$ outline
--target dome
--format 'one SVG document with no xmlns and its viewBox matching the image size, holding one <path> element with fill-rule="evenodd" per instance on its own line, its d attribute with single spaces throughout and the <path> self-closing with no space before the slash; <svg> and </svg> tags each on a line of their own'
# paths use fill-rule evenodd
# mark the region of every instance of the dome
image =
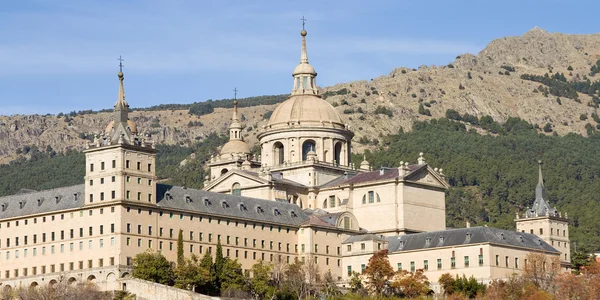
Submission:
<svg viewBox="0 0 600 300">
<path fill-rule="evenodd" d="M 295 122 L 300 122 L 299 126 L 306 125 L 312 127 L 316 125 L 327 127 L 338 127 L 345 128 L 344 122 L 342 120 L 340 115 L 332 105 L 321 98 L 313 95 L 293 95 L 287 100 L 280 104 L 274 111 L 266 127 L 274 126 L 275 128 L 279 124 L 284 124 L 286 127 L 290 121 Z"/>
<path fill-rule="evenodd" d="M 137 134 L 138 133 L 136 124 L 131 120 L 127 120 L 127 123 L 131 133 L 133 134 Z M 107 126 L 105 130 L 105 133 L 108 134 L 113 130 L 114 124 L 114 120 L 107 125 Z"/>
<path fill-rule="evenodd" d="M 297 65 L 292 74 L 293 76 L 301 74 L 307 74 L 316 75 L 317 74 L 315 70 L 310 64 L 306 63 L 302 63 L 298 65 Z"/>
<path fill-rule="evenodd" d="M 250 149 L 247 143 L 241 140 L 230 140 L 230 141 L 226 143 L 223 147 L 220 152 L 221 155 L 228 154 L 232 154 L 230 153 L 237 154 L 239 153 L 244 154 L 250 154 Z"/>
</svg>

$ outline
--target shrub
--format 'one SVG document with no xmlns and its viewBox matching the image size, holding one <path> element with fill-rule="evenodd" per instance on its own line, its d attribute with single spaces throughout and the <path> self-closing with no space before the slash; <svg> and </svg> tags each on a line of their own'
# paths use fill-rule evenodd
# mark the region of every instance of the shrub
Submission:
<svg viewBox="0 0 600 300">
<path fill-rule="evenodd" d="M 543 128 L 543 131 L 548 133 L 551 132 L 552 132 L 552 125 L 550 123 L 546 123 Z"/>
<path fill-rule="evenodd" d="M 448 109 L 446 112 L 446 118 L 450 119 L 451 120 L 455 120 L 460 121 L 462 120 L 461 116 L 456 110 L 452 109 Z"/>
<path fill-rule="evenodd" d="M 567 68 L 568 71 L 573 71 L 573 68 L 570 64 Z"/>
<path fill-rule="evenodd" d="M 343 113 L 346 114 L 353 114 L 354 112 L 354 110 L 352 109 L 344 109 Z"/>
<path fill-rule="evenodd" d="M 586 120 L 588 119 L 588 118 L 587 114 L 581 114 L 580 116 L 580 120 L 583 120 L 581 121 Z"/>
<path fill-rule="evenodd" d="M 267 112 L 263 115 L 263 119 L 267 120 L 270 119 L 271 115 L 272 115 L 273 111 L 269 111 Z"/>
<path fill-rule="evenodd" d="M 431 113 L 429 109 L 425 109 L 424 105 L 422 103 L 420 105 L 419 104 L 418 113 L 422 115 L 431 116 Z"/>
<path fill-rule="evenodd" d="M 448 68 L 454 68 L 454 65 L 450 63 L 450 64 L 447 65 Z"/>
<path fill-rule="evenodd" d="M 374 113 L 377 114 L 382 114 L 386 115 L 391 118 L 392 116 L 393 118 L 393 112 L 388 108 L 383 106 L 379 106 L 375 109 Z"/>
<path fill-rule="evenodd" d="M 509 72 L 515 72 L 515 68 L 512 66 L 504 65 L 500 67 L 502 68 Z"/>
</svg>

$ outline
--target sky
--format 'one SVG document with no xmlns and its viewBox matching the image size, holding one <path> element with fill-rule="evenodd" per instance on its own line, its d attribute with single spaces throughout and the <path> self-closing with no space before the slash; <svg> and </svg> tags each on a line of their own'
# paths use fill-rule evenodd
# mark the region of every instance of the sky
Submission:
<svg viewBox="0 0 600 300">
<path fill-rule="evenodd" d="M 146 107 L 160 104 L 189 103 L 214 99 L 233 98 L 233 89 L 237 88 L 239 98 L 254 96 L 290 93 L 292 85 L 291 72 L 299 62 L 301 42 L 302 16 L 306 18 L 308 59 L 318 73 L 317 82 L 321 87 L 356 80 L 366 80 L 388 74 L 397 67 L 417 68 L 421 65 L 446 65 L 462 53 L 478 53 L 493 39 L 519 35 L 537 26 L 551 32 L 578 34 L 598 33 L 600 29 L 597 19 L 600 1 L 548 0 L 407 1 L 403 0 L 339 1 L 274 1 L 117 0 L 23 0 L 15 1 L 1 0 L 0 7 L 0 115 L 57 113 L 91 109 L 95 110 L 113 108 L 118 92 L 118 56 L 123 56 L 127 100 L 131 107 Z"/>
</svg>

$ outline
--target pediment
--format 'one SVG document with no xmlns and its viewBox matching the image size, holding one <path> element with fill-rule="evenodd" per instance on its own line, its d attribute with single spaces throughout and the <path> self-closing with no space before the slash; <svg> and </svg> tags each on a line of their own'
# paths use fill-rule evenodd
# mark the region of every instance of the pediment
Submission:
<svg viewBox="0 0 600 300">
<path fill-rule="evenodd" d="M 441 188 L 450 188 L 449 184 L 445 180 L 439 173 L 432 169 L 428 165 L 415 171 L 407 175 L 405 178 L 406 181 L 421 184 L 440 187 Z"/>
<path fill-rule="evenodd" d="M 234 183 L 238 183 L 244 187 L 255 187 L 268 185 L 268 181 L 264 179 L 257 176 L 253 176 L 249 174 L 242 172 L 237 172 L 237 170 L 232 170 L 224 175 L 212 181 L 208 186 L 204 187 L 204 190 L 209 191 L 213 191 L 218 192 L 222 190 L 229 190 Z"/>
</svg>

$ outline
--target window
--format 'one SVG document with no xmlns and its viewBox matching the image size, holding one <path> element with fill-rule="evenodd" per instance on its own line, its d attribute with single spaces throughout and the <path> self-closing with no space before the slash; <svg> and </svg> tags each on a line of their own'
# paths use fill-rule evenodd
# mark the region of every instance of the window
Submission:
<svg viewBox="0 0 600 300">
<path fill-rule="evenodd" d="M 366 244 L 365 243 L 361 243 L 361 250 L 365 250 L 366 248 Z"/>
<path fill-rule="evenodd" d="M 348 277 L 352 276 L 352 268 L 351 266 L 347 266 L 347 276 L 350 276 Z"/>
<path fill-rule="evenodd" d="M 519 267 L 519 261 L 517 257 L 515 257 L 514 266 L 517 270 Z"/>
<path fill-rule="evenodd" d="M 366 265 L 365 264 L 361 264 L 361 274 L 363 274 L 364 273 L 366 269 Z"/>
<path fill-rule="evenodd" d="M 397 263 L 397 269 L 398 271 L 402 270 L 402 263 Z"/>
<path fill-rule="evenodd" d="M 101 162 L 101 170 L 104 170 L 105 168 L 105 163 L 103 162 Z"/>
<path fill-rule="evenodd" d="M 126 160 L 126 168 L 130 168 L 130 161 L 128 160 Z"/>
<path fill-rule="evenodd" d="M 374 195 L 375 193 L 373 191 L 369 191 L 368 193 L 369 203 L 374 203 L 374 197 L 375 199 Z"/>
<path fill-rule="evenodd" d="M 424 260 L 424 271 L 427 271 L 428 269 L 428 260 Z"/>
<path fill-rule="evenodd" d="M 464 256 L 464 265 L 465 267 L 469 267 L 469 256 Z"/>
<path fill-rule="evenodd" d="M 334 195 L 330 195 L 332 196 L 329 196 L 329 207 L 333 208 L 334 207 L 336 206 L 336 197 Z"/>
<path fill-rule="evenodd" d="M 479 266 L 483 266 L 484 262 L 483 258 L 483 254 L 480 254 L 479 257 Z"/>
<path fill-rule="evenodd" d="M 454 269 L 455 269 L 456 265 L 455 257 L 452 257 L 451 260 L 451 268 Z"/>
<path fill-rule="evenodd" d="M 437 269 L 440 270 L 442 269 L 442 259 L 438 258 L 437 261 Z"/>
<path fill-rule="evenodd" d="M 499 266 L 499 255 L 496 255 L 495 264 L 497 266 Z"/>
<path fill-rule="evenodd" d="M 137 162 L 137 170 L 141 170 L 141 162 Z"/>
<path fill-rule="evenodd" d="M 505 266 L 508 267 L 509 265 L 509 257 L 507 256 L 505 256 Z"/>
<path fill-rule="evenodd" d="M 116 168 L 116 160 L 112 160 L 112 168 Z"/>
<path fill-rule="evenodd" d="M 543 228 L 540 228 L 539 230 L 539 234 L 542 235 L 543 235 Z"/>
<path fill-rule="evenodd" d="M 152 168 L 152 164 L 148 164 L 147 167 L 147 171 L 150 172 L 151 172 Z"/>
<path fill-rule="evenodd" d="M 412 273 L 414 273 L 416 268 L 415 267 L 415 263 L 416 262 L 412 261 L 410 263 L 410 269 Z"/>
<path fill-rule="evenodd" d="M 90 164 L 90 172 L 93 172 L 94 170 L 94 164 Z"/>
<path fill-rule="evenodd" d="M 232 186 L 231 193 L 232 195 L 241 196 L 241 188 L 240 184 L 236 182 Z"/>
</svg>

